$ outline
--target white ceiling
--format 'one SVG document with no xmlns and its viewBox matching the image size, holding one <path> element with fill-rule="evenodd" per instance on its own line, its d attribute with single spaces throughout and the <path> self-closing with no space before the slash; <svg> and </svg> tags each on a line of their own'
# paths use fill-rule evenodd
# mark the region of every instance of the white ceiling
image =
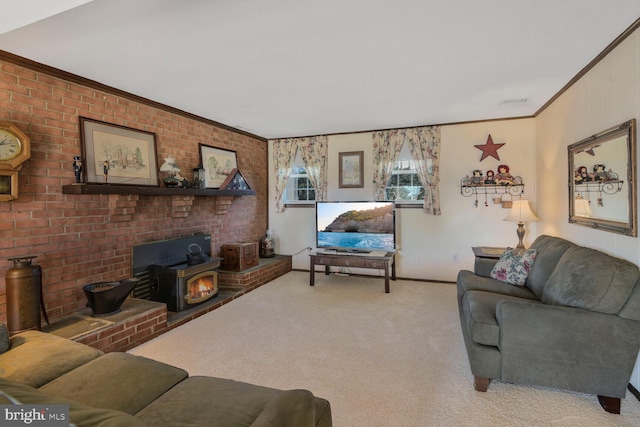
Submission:
<svg viewBox="0 0 640 427">
<path fill-rule="evenodd" d="M 4 17 L 16 15 L 0 26 L 0 49 L 266 138 L 338 133 L 533 115 L 640 16 L 640 0 L 399 0 L 187 0 L 0 0 Z M 509 101 L 527 99 L 523 104 Z"/>
</svg>

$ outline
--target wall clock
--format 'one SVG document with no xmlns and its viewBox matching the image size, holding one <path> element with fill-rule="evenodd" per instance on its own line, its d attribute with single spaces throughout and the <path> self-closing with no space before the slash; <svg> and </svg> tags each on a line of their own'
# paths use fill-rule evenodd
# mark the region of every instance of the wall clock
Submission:
<svg viewBox="0 0 640 427">
<path fill-rule="evenodd" d="M 18 127 L 11 123 L 5 122 L 0 122 L 0 170 L 19 170 L 24 162 L 30 158 L 30 140 Z"/>
<path fill-rule="evenodd" d="M 0 202 L 4 202 L 13 200 L 18 198 L 18 170 L 4 170 L 0 169 Z"/>
</svg>

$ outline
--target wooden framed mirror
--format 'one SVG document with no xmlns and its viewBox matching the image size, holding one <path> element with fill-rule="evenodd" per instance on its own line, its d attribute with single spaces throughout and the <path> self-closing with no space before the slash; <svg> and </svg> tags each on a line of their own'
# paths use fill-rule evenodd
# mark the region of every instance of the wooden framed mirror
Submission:
<svg viewBox="0 0 640 427">
<path fill-rule="evenodd" d="M 636 237 L 637 231 L 636 173 L 636 148 L 635 119 L 631 120 L 606 130 L 568 146 L 569 178 L 569 222 L 575 224 Z"/>
</svg>

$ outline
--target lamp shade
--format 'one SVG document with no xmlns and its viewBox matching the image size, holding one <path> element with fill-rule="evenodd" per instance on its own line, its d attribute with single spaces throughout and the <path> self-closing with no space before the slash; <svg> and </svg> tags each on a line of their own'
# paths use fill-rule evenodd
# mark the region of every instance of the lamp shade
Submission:
<svg viewBox="0 0 640 427">
<path fill-rule="evenodd" d="M 161 165 L 160 170 L 161 172 L 174 173 L 180 172 L 180 168 L 178 167 L 174 158 L 168 157 L 169 158 L 165 158 L 165 162 Z"/>
<path fill-rule="evenodd" d="M 508 215 L 504 219 L 504 221 L 519 222 L 526 222 L 539 221 L 540 219 L 535 215 L 530 206 L 528 200 L 521 199 L 514 201 L 511 210 Z"/>
<path fill-rule="evenodd" d="M 584 217 L 592 217 L 592 211 L 590 207 L 590 201 L 579 197 L 574 200 L 574 215 Z"/>
</svg>

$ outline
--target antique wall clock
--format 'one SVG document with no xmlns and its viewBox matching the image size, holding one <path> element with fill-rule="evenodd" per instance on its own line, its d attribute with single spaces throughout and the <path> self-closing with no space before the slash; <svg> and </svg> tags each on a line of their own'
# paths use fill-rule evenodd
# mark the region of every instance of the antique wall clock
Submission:
<svg viewBox="0 0 640 427">
<path fill-rule="evenodd" d="M 30 140 L 18 127 L 11 123 L 5 122 L 0 122 L 0 202 L 8 201 L 17 199 L 18 195 L 18 173 L 21 168 L 23 163 L 30 158 Z"/>
<path fill-rule="evenodd" d="M 0 169 L 20 170 L 23 163 L 30 158 L 30 140 L 18 127 L 11 123 L 5 122 L 0 122 Z"/>
</svg>

